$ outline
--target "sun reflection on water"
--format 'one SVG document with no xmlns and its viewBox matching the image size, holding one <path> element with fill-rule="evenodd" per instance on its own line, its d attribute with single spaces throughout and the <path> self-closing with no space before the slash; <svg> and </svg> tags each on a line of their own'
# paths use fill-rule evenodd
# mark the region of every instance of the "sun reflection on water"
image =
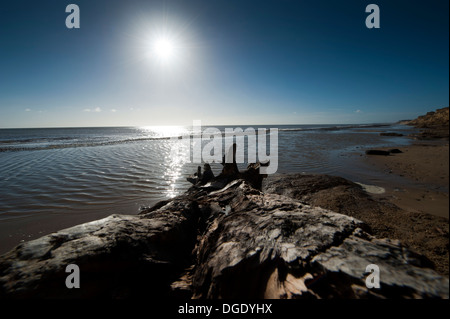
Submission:
<svg viewBox="0 0 450 319">
<path fill-rule="evenodd" d="M 190 161 L 190 148 L 189 139 L 180 140 L 179 137 L 185 137 L 189 135 L 189 131 L 188 128 L 181 126 L 146 126 L 140 128 L 143 134 L 153 137 L 162 138 L 168 138 L 167 143 L 164 143 L 162 155 L 163 156 L 163 160 L 161 164 L 164 168 L 163 176 L 161 176 L 167 185 L 164 192 L 167 197 L 172 198 L 180 194 L 181 188 L 182 169 L 184 165 Z"/>
<path fill-rule="evenodd" d="M 155 137 L 162 137 L 160 138 L 167 137 L 167 138 L 174 137 L 178 137 L 183 136 L 188 134 L 189 132 L 187 128 L 182 126 L 145 126 L 140 128 L 142 130 L 148 134 Z"/>
<path fill-rule="evenodd" d="M 182 169 L 184 165 L 190 161 L 189 150 L 189 145 L 177 140 L 173 140 L 175 141 L 170 141 L 169 146 L 168 144 L 169 149 L 166 153 L 164 160 L 165 169 L 163 179 L 168 183 L 168 187 L 165 192 L 167 197 L 172 198 L 180 194 L 180 178 L 182 178 Z"/>
</svg>

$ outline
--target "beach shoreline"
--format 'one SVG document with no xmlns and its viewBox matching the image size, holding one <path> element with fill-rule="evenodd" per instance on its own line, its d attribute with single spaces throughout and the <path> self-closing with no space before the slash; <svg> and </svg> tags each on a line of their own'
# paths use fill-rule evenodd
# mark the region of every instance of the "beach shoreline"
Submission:
<svg viewBox="0 0 450 319">
<path fill-rule="evenodd" d="M 449 218 L 449 191 L 448 187 L 449 183 L 449 146 L 448 141 L 416 141 L 411 145 L 400 148 L 401 153 L 391 154 L 388 156 L 378 156 L 366 155 L 362 160 L 375 170 L 378 170 L 387 176 L 386 180 L 381 180 L 377 186 L 385 188 L 386 192 L 377 196 L 381 199 L 385 199 L 399 207 L 408 211 L 415 212 L 421 212 L 442 217 Z M 393 175 L 398 183 L 392 185 Z M 389 148 L 383 148 L 379 150 L 389 151 Z"/>
</svg>

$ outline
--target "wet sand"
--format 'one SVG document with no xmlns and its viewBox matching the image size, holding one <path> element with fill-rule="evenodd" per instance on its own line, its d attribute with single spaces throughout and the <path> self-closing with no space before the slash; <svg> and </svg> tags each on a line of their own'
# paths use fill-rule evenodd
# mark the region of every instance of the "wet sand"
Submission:
<svg viewBox="0 0 450 319">
<path fill-rule="evenodd" d="M 372 168 L 381 170 L 387 174 L 392 174 L 401 178 L 402 182 L 397 184 L 388 183 L 384 185 L 379 185 L 386 188 L 386 192 L 382 197 L 406 211 L 427 213 L 433 215 L 449 218 L 449 146 L 448 142 L 420 142 L 406 147 L 400 148 L 403 153 L 394 154 L 387 156 L 366 156 L 365 159 Z"/>
</svg>

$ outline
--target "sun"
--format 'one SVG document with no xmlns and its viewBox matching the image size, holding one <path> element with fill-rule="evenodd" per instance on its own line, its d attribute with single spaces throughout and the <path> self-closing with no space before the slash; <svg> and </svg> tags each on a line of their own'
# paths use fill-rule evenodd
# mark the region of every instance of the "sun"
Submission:
<svg viewBox="0 0 450 319">
<path fill-rule="evenodd" d="M 155 39 L 152 44 L 152 56 L 158 60 L 159 62 L 166 63 L 173 61 L 175 57 L 176 53 L 176 46 L 173 40 L 168 37 L 160 37 L 156 39 Z"/>
</svg>

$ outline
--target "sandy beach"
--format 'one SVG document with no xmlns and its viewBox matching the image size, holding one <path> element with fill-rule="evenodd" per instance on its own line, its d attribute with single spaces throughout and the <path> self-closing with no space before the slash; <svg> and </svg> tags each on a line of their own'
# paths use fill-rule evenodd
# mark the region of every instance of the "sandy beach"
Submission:
<svg viewBox="0 0 450 319">
<path fill-rule="evenodd" d="M 436 268 L 441 274 L 448 276 L 448 247 L 449 189 L 449 145 L 447 139 L 435 139 L 431 140 L 418 140 L 408 146 L 400 147 L 400 153 L 392 153 L 388 156 L 378 155 L 364 155 L 363 160 L 368 166 L 382 174 L 377 186 L 384 188 L 385 192 L 371 196 L 379 201 L 392 206 L 393 210 L 387 209 L 380 215 L 374 218 L 369 215 L 360 217 L 375 229 L 379 236 L 385 236 L 398 239 L 416 251 L 428 257 L 434 264 Z M 380 150 L 388 151 L 393 148 L 385 148 Z"/>
<path fill-rule="evenodd" d="M 402 153 L 394 154 L 387 156 L 366 156 L 366 161 L 376 169 L 379 169 L 388 174 L 392 174 L 397 176 L 399 181 L 399 185 L 391 184 L 381 185 L 386 188 L 386 193 L 381 196 L 404 210 L 412 212 L 421 212 L 443 217 L 449 218 L 449 199 L 448 195 L 449 177 L 449 146 L 448 142 L 436 141 L 420 141 L 410 146 L 401 148 Z"/>
</svg>

